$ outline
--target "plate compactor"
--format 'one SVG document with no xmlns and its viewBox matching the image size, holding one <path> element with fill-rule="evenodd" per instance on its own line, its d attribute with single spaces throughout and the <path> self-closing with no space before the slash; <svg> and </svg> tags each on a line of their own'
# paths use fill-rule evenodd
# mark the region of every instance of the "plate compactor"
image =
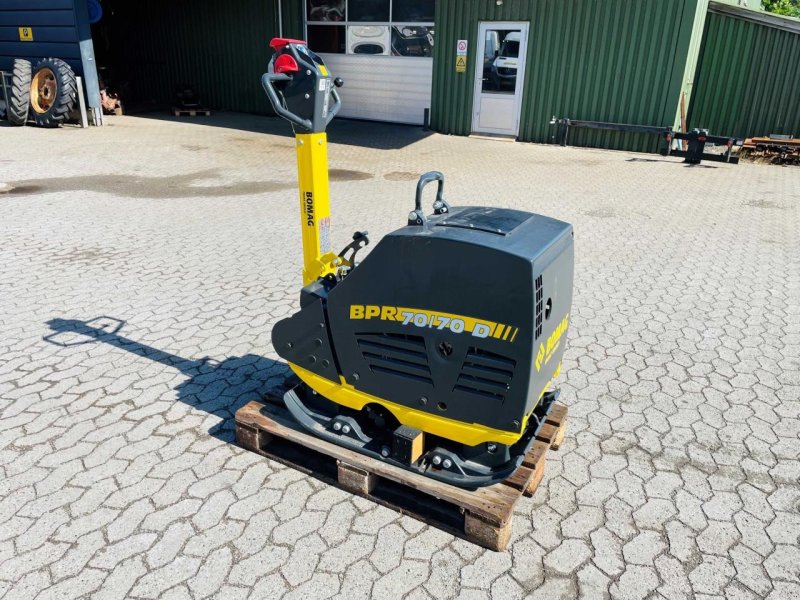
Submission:
<svg viewBox="0 0 800 600">
<path fill-rule="evenodd" d="M 339 254 L 331 250 L 326 127 L 339 110 L 341 79 L 333 77 L 322 60 L 301 40 L 275 39 L 270 43 L 275 52 L 261 82 L 277 114 L 291 122 L 295 128 L 304 266 L 299 311 L 274 325 L 272 345 L 301 381 L 284 394 L 284 401 L 295 421 L 316 436 L 382 461 L 461 487 L 476 488 L 504 480 L 520 465 L 559 393 L 548 389 L 561 368 L 572 297 L 574 251 L 572 227 L 567 223 L 523 211 L 490 207 L 451 207 L 443 197 L 444 178 L 440 172 L 425 173 L 417 183 L 415 204 L 405 226 L 384 236 L 362 262 L 356 263 L 356 253 L 369 243 L 367 232 L 358 232 Z M 422 209 L 423 188 L 434 181 L 438 188 L 431 215 Z"/>
</svg>

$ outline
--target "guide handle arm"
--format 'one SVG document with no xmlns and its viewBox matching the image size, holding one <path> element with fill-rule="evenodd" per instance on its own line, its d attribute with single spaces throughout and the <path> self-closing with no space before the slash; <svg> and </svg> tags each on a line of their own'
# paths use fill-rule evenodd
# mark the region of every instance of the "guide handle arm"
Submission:
<svg viewBox="0 0 800 600">
<path fill-rule="evenodd" d="M 276 82 L 286 82 L 291 80 L 291 76 L 281 73 L 271 73 L 267 72 L 262 75 L 261 82 L 273 108 L 278 115 L 299 126 L 307 130 L 311 130 L 313 126 L 310 120 L 304 119 L 288 110 L 284 106 L 273 83 Z"/>
</svg>

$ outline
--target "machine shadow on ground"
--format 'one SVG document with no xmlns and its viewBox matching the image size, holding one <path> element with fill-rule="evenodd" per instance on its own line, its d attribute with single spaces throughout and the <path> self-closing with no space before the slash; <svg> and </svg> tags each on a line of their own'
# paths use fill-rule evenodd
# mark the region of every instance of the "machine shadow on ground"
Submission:
<svg viewBox="0 0 800 600">
<path fill-rule="evenodd" d="M 175 388 L 177 400 L 191 407 L 218 417 L 221 421 L 209 429 L 208 433 L 214 437 L 229 443 L 234 443 L 235 426 L 234 415 L 239 408 L 252 400 L 261 399 L 269 393 L 280 394 L 290 373 L 285 363 L 252 354 L 230 357 L 218 362 L 207 357 L 196 360 L 188 359 L 127 338 L 119 334 L 126 322 L 112 317 L 97 317 L 86 321 L 56 318 L 46 322 L 53 332 L 43 337 L 44 341 L 64 348 L 97 343 L 103 343 L 178 370 L 187 378 Z"/>
<path fill-rule="evenodd" d="M 327 128 L 328 143 L 362 147 L 380 150 L 395 150 L 407 147 L 432 135 L 434 131 L 426 130 L 422 126 L 371 122 L 337 117 Z M 230 112 L 216 112 L 208 117 L 177 117 L 165 112 L 143 112 L 130 115 L 137 118 L 210 126 L 235 130 L 279 136 L 294 139 L 294 131 L 282 118 Z"/>
</svg>

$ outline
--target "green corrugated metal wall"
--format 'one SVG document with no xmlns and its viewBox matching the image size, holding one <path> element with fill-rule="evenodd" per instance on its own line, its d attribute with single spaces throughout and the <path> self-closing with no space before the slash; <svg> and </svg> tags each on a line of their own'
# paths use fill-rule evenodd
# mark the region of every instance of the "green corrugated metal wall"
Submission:
<svg viewBox="0 0 800 600">
<path fill-rule="evenodd" d="M 507 0 L 499 7 L 494 0 L 438 0 L 431 123 L 434 129 L 447 133 L 465 135 L 470 133 L 478 25 L 480 21 L 529 21 L 530 29 L 519 137 L 521 141 L 550 142 L 556 131 L 548 122 L 552 116 L 580 119 L 651 125 L 674 125 L 682 89 L 694 74 L 690 48 L 697 52 L 708 0 Z M 611 132 L 576 130 L 570 133 L 570 144 L 620 149 L 654 151 L 659 143 L 655 137 Z M 455 73 L 455 46 L 458 39 L 470 39 L 467 73 Z"/>
<path fill-rule="evenodd" d="M 728 15 L 710 13 L 689 118 L 690 127 L 708 128 L 713 134 L 747 137 L 775 134 L 793 134 L 800 137 L 800 33 L 784 30 Z"/>
<path fill-rule="evenodd" d="M 140 103 L 164 106 L 172 101 L 176 84 L 191 83 L 205 104 L 212 108 L 258 113 L 272 113 L 260 83 L 260 78 L 272 53 L 268 45 L 271 38 L 278 35 L 277 22 L 277 5 L 275 0 L 239 0 L 221 5 L 213 0 L 114 0 L 106 5 L 106 15 L 101 23 L 104 28 L 96 28 L 93 37 L 100 45 L 108 34 L 106 59 L 116 66 L 117 76 L 131 81 L 131 95 Z M 283 0 L 284 36 L 296 36 L 302 32 L 301 0 Z"/>
</svg>

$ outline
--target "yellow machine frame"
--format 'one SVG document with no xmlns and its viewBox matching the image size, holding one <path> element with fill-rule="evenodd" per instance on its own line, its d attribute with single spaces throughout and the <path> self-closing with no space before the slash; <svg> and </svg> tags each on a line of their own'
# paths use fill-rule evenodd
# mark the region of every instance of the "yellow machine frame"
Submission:
<svg viewBox="0 0 800 600">
<path fill-rule="evenodd" d="M 327 137 L 325 132 L 318 133 L 296 134 L 296 141 L 303 254 L 303 282 L 304 286 L 330 273 L 334 273 L 340 261 L 339 257 L 331 250 L 330 227 L 330 199 L 327 154 Z"/>
</svg>

